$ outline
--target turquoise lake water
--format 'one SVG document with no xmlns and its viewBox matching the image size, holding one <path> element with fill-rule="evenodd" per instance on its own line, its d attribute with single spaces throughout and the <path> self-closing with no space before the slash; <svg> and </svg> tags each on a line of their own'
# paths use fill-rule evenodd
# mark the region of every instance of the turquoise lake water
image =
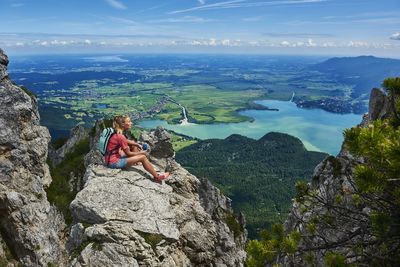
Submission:
<svg viewBox="0 0 400 267">
<path fill-rule="evenodd" d="M 213 124 L 199 124 L 173 125 L 161 120 L 149 120 L 139 122 L 139 125 L 145 128 L 153 128 L 161 126 L 179 133 L 203 139 L 217 138 L 222 139 L 227 137 L 232 134 L 240 134 L 251 138 L 258 139 L 269 132 L 283 132 L 299 138 L 308 150 L 326 152 L 332 155 L 336 155 L 340 150 L 343 139 L 342 133 L 344 129 L 355 126 L 361 122 L 362 115 L 350 114 L 340 114 L 332 113 L 319 109 L 305 109 L 299 108 L 292 102 L 288 101 L 266 100 L 254 101 L 270 108 L 276 108 L 280 111 L 258 110 L 246 110 L 239 113 L 254 118 L 253 122 Z"/>
</svg>

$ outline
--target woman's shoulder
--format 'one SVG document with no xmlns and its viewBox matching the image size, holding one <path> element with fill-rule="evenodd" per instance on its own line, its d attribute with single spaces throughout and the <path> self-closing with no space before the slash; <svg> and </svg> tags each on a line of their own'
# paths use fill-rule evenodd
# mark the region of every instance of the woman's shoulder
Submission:
<svg viewBox="0 0 400 267">
<path fill-rule="evenodd" d="M 123 134 L 119 133 L 116 133 L 112 136 L 115 136 L 116 139 L 119 139 L 126 140 L 126 138 Z"/>
</svg>

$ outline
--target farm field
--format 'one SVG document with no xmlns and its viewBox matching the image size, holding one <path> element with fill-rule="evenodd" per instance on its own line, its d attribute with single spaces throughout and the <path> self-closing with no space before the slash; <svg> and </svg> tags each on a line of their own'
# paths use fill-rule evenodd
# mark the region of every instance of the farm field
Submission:
<svg viewBox="0 0 400 267">
<path fill-rule="evenodd" d="M 289 100 L 295 93 L 296 99 L 317 100 L 332 97 L 353 102 L 350 95 L 354 85 L 339 83 L 334 76 L 312 70 L 308 67 L 325 60 L 317 57 L 251 56 L 231 56 L 161 55 L 157 56 L 147 55 L 88 56 L 80 55 L 72 56 L 53 56 L 17 57 L 11 61 L 10 72 L 11 78 L 37 95 L 42 124 L 48 127 L 54 135 L 65 135 L 67 131 L 78 123 L 89 127 L 99 118 L 110 117 L 116 114 L 131 114 L 134 119 L 150 118 L 164 120 L 171 124 L 179 123 L 184 118 L 183 111 L 184 107 L 188 121 L 199 124 L 232 123 L 251 121 L 254 119 L 243 115 L 237 111 L 254 108 L 253 101 L 266 99 Z"/>
</svg>

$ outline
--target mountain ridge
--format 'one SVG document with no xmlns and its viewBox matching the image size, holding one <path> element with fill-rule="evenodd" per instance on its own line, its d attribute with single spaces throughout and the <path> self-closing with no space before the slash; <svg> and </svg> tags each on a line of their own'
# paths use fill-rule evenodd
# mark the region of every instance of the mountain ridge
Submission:
<svg viewBox="0 0 400 267">
<path fill-rule="evenodd" d="M 356 57 L 335 57 L 309 67 L 310 69 L 331 74 L 339 79 L 339 81 L 356 84 L 352 93 L 353 99 L 364 95 L 363 99 L 367 99 L 371 88 L 380 87 L 381 83 L 387 77 L 400 76 L 400 59 L 382 58 L 371 56 L 360 56 Z"/>
<path fill-rule="evenodd" d="M 177 152 L 176 158 L 178 162 L 197 176 L 209 179 L 233 200 L 232 204 L 236 212 L 241 211 L 245 214 L 249 236 L 255 239 L 260 229 L 270 227 L 274 222 L 281 221 L 284 213 L 289 212 L 289 206 L 295 191 L 294 184 L 297 179 L 305 180 L 311 176 L 314 168 L 327 154 L 319 152 L 307 151 L 301 141 L 297 138 L 283 133 L 271 132 L 256 140 L 236 134 L 223 139 L 210 139 L 202 140 Z"/>
</svg>

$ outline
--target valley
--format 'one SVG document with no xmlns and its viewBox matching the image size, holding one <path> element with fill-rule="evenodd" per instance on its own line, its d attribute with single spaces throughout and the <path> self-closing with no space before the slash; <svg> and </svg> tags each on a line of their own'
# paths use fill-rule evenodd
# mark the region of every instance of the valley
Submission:
<svg viewBox="0 0 400 267">
<path fill-rule="evenodd" d="M 320 108 L 337 113 L 363 113 L 366 109 L 367 94 L 352 99 L 353 90 L 357 85 L 357 81 L 344 81 L 331 73 L 321 72 L 311 67 L 325 61 L 322 57 L 206 55 L 124 55 L 108 56 L 62 55 L 50 56 L 19 56 L 12 60 L 10 66 L 10 76 L 19 84 L 28 88 L 38 97 L 42 123 L 49 128 L 54 137 L 65 135 L 74 126 L 79 123 L 90 127 L 96 119 L 113 116 L 115 114 L 131 114 L 134 119 L 150 118 L 163 120 L 171 124 L 178 124 L 182 119 L 182 106 L 186 109 L 188 122 L 199 124 L 234 123 L 251 121 L 255 118 L 244 115 L 239 111 L 256 108 L 253 101 L 262 99 L 289 100 L 295 92 L 294 102 L 300 107 L 309 108 Z"/>
</svg>

